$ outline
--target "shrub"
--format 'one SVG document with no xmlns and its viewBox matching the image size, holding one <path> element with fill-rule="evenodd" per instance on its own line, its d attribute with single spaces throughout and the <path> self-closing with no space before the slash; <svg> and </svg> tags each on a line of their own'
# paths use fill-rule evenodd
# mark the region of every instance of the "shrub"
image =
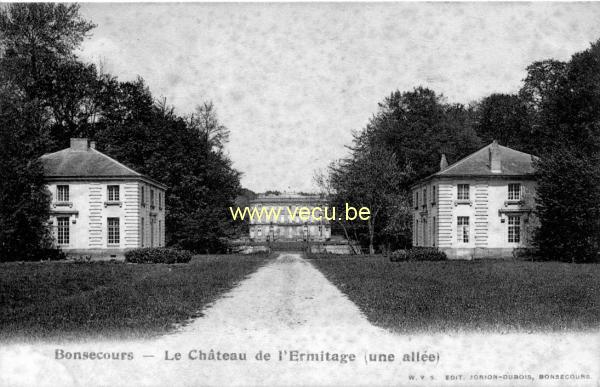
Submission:
<svg viewBox="0 0 600 387">
<path fill-rule="evenodd" d="M 19 256 L 19 258 L 24 260 L 31 261 L 56 260 L 63 260 L 67 258 L 67 255 L 62 250 L 54 248 L 39 248 L 41 249 L 36 249 L 25 253 L 23 256 Z"/>
<path fill-rule="evenodd" d="M 540 256 L 539 252 L 536 248 L 532 247 L 520 247 L 518 248 L 514 248 L 512 254 L 514 259 L 523 260 L 529 260 L 533 261 L 536 260 L 540 260 Z"/>
<path fill-rule="evenodd" d="M 441 261 L 447 259 L 446 253 L 435 248 L 413 248 L 409 250 L 396 250 L 390 254 L 390 261 L 394 262 L 413 261 Z"/>
<path fill-rule="evenodd" d="M 125 261 L 131 263 L 163 263 L 167 264 L 180 263 L 188 263 L 192 257 L 192 252 L 185 250 L 181 250 L 170 248 L 154 248 L 151 247 L 147 248 L 140 248 L 129 251 L 125 253 Z"/>
<path fill-rule="evenodd" d="M 390 261 L 395 262 L 400 262 L 407 261 L 408 259 L 408 255 L 406 250 L 397 250 L 390 253 L 389 256 Z"/>
</svg>

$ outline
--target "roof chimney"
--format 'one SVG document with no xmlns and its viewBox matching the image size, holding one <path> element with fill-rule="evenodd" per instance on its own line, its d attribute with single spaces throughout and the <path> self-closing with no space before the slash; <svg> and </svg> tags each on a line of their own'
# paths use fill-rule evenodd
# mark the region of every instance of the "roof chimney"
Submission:
<svg viewBox="0 0 600 387">
<path fill-rule="evenodd" d="M 94 141 L 90 141 L 89 145 L 91 149 L 96 149 L 96 142 Z"/>
<path fill-rule="evenodd" d="M 448 166 L 448 163 L 445 154 L 443 154 L 441 155 L 440 166 L 440 171 L 441 171 L 445 170 Z"/>
<path fill-rule="evenodd" d="M 491 173 L 500 173 L 502 172 L 501 163 L 501 156 L 499 146 L 496 140 L 494 140 L 491 145 L 489 149 L 489 157 L 490 159 L 489 164 Z"/>
<path fill-rule="evenodd" d="M 87 151 L 88 149 L 88 139 L 86 138 L 71 138 L 70 141 L 70 149 L 74 151 Z"/>
</svg>

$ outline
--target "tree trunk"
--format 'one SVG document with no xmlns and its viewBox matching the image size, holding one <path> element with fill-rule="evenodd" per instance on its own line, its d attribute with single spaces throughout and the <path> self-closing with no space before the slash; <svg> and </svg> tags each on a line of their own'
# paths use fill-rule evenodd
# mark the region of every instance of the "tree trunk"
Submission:
<svg viewBox="0 0 600 387">
<path fill-rule="evenodd" d="M 343 222 L 339 222 L 342 227 L 344 231 L 346 238 L 347 242 L 348 240 L 348 245 L 352 254 L 356 255 L 356 252 L 353 245 L 352 244 L 346 227 Z"/>
<path fill-rule="evenodd" d="M 360 245 L 358 236 L 357 236 L 355 227 L 353 225 L 353 228 L 352 228 L 354 235 L 356 243 L 357 241 L 358 247 L 360 250 L 360 254 L 362 254 L 362 246 Z"/>
<path fill-rule="evenodd" d="M 374 255 L 375 253 L 373 244 L 374 234 L 374 226 L 370 218 L 369 218 L 368 222 L 369 236 L 369 253 L 370 255 Z"/>
</svg>

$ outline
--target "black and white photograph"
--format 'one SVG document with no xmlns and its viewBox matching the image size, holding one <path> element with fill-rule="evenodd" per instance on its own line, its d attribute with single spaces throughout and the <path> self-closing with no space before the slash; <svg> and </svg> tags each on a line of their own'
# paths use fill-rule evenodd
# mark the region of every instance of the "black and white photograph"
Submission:
<svg viewBox="0 0 600 387">
<path fill-rule="evenodd" d="M 0 386 L 600 386 L 600 2 L 38 2 L 0 2 Z"/>
</svg>

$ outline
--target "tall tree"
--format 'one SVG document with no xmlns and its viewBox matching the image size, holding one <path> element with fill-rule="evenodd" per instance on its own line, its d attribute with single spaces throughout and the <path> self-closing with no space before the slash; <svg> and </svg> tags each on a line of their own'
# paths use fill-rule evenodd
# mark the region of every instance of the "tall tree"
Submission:
<svg viewBox="0 0 600 387">
<path fill-rule="evenodd" d="M 29 3 L 14 3 L 2 8 L 0 12 L 0 45 L 2 52 L 0 66 L 4 71 L 4 82 L 9 83 L 19 90 L 25 100 L 34 101 L 50 113 L 49 127 L 52 127 L 54 143 L 48 144 L 49 149 L 56 149 L 66 145 L 70 137 L 81 135 L 85 131 L 84 127 L 95 111 L 93 96 L 98 88 L 98 76 L 94 66 L 84 64 L 78 61 L 74 53 L 95 25 L 82 18 L 79 13 L 79 4 Z"/>
<path fill-rule="evenodd" d="M 387 147 L 396 154 L 399 168 L 406 171 L 410 170 L 414 174 L 406 175 L 406 180 L 399 185 L 406 188 L 415 181 L 436 171 L 442 154 L 446 154 L 449 160 L 456 160 L 480 147 L 481 142 L 474 130 L 474 111 L 461 105 L 449 104 L 432 90 L 419 87 L 409 92 L 395 91 L 380 104 L 379 111 L 372 118 L 364 130 L 360 132 L 356 143 L 358 147 L 364 146 L 381 145 Z"/>
<path fill-rule="evenodd" d="M 179 117 L 165 101 L 157 103 L 141 78 L 130 82 L 120 82 L 109 74 L 98 73 L 96 67 L 78 60 L 75 51 L 95 26 L 82 18 L 77 4 L 15 3 L 0 9 L 0 93 L 12 96 L 5 109 L 9 123 L 2 128 L 3 139 L 14 137 L 9 143 L 17 151 L 35 143 L 34 152 L 2 154 L 4 165 L 21 165 L 24 174 L 7 178 L 21 194 L 5 191 L 8 204 L 16 197 L 27 198 L 26 204 L 35 209 L 41 202 L 24 191 L 27 187 L 41 187 L 35 159 L 43 153 L 67 146 L 70 137 L 88 137 L 97 141 L 99 149 L 128 165 L 164 183 L 169 187 L 166 199 L 168 207 L 166 222 L 167 240 L 169 244 L 199 251 L 216 251 L 224 245 L 223 238 L 231 234 L 231 221 L 226 210 L 234 202 L 239 190 L 239 175 L 224 152 L 229 132 L 219 121 L 212 102 L 203 103 L 191 117 Z M 39 220 L 31 218 L 30 230 L 39 229 Z M 12 222 L 10 215 L 2 215 L 0 222 Z M 39 133 L 37 137 L 20 135 L 35 130 Z M 24 119 L 24 111 L 34 121 Z M 45 213 L 39 210 L 42 219 Z"/>
<path fill-rule="evenodd" d="M 384 147 L 370 147 L 354 152 L 353 157 L 343 161 L 336 166 L 331 166 L 331 182 L 335 195 L 334 200 L 337 204 L 343 218 L 345 214 L 346 205 L 357 208 L 364 207 L 370 209 L 370 215 L 366 223 L 369 253 L 374 254 L 377 233 L 382 231 L 389 223 L 390 215 L 394 214 L 397 204 L 403 202 L 401 198 L 406 195 L 399 187 L 398 182 L 406 180 L 406 174 L 398 168 L 398 162 L 394 153 Z M 365 221 L 358 218 L 351 221 L 357 223 Z"/>
<path fill-rule="evenodd" d="M 526 104 L 522 101 L 518 95 L 502 94 L 492 94 L 481 101 L 477 107 L 477 114 L 478 118 L 476 127 L 476 131 L 478 135 L 484 143 L 489 143 L 496 140 L 501 144 L 521 151 L 531 153 L 535 150 L 529 118 L 528 110 Z"/>
<path fill-rule="evenodd" d="M 379 104 L 379 110 L 370 120 L 366 127 L 355 134 L 351 157 L 336 164 L 330 170 L 330 178 L 337 193 L 334 198 L 354 201 L 367 203 L 378 209 L 373 222 L 362 227 L 350 226 L 358 233 L 357 238 L 373 252 L 375 242 L 394 242 L 395 247 L 406 247 L 411 228 L 408 193 L 411 185 L 419 179 L 437 171 L 441 155 L 445 154 L 450 160 L 456 160 L 472 152 L 480 146 L 481 142 L 475 131 L 475 112 L 473 108 L 457 104 L 449 104 L 432 90 L 420 87 L 407 92 L 394 91 Z"/>
<path fill-rule="evenodd" d="M 44 183 L 42 167 L 38 160 L 39 156 L 52 147 L 54 142 L 50 134 L 50 128 L 57 124 L 68 126 L 77 119 L 73 113 L 80 108 L 71 108 L 72 102 L 67 96 L 68 88 L 74 94 L 80 93 L 80 77 L 72 74 L 87 74 L 82 64 L 78 66 L 73 53 L 94 25 L 79 17 L 77 5 L 54 4 L 15 4 L 4 5 L 0 11 L 0 170 L 2 184 L 0 188 L 0 254 L 2 259 L 26 259 L 35 257 L 37 251 L 50 246 L 51 240 L 47 222 L 49 215 L 49 196 Z"/>
<path fill-rule="evenodd" d="M 560 66 L 560 75 L 555 85 L 552 81 L 558 77 L 552 72 L 549 80 L 540 83 L 553 86 L 542 89 L 539 100 L 544 101 L 536 113 L 547 135 L 541 138 L 542 144 L 541 160 L 538 166 L 538 213 L 541 223 L 536 242 L 543 255 L 556 259 L 587 262 L 597 260 L 597 253 L 600 246 L 600 140 L 600 40 L 587 50 L 574 54 L 569 62 L 565 64 L 564 69 Z"/>
<path fill-rule="evenodd" d="M 527 75 L 519 92 L 520 99 L 526 104 L 528 108 L 535 112 L 538 112 L 546 108 L 550 107 L 553 96 L 564 83 L 566 66 L 565 62 L 550 59 L 548 60 L 538 61 L 534 62 L 526 68 Z"/>
<path fill-rule="evenodd" d="M 31 3 L 14 3 L 3 8 L 0 12 L 0 44 L 3 50 L 2 65 L 13 75 L 11 81 L 22 89 L 32 99 L 37 97 L 44 90 L 40 85 L 57 62 L 69 61 L 74 59 L 73 52 L 82 42 L 94 25 L 82 18 L 79 14 L 79 4 Z"/>
<path fill-rule="evenodd" d="M 537 190 L 537 212 L 541 225 L 536 235 L 535 242 L 539 249 L 540 255 L 543 259 L 560 260 L 570 262 L 597 262 L 600 249 L 600 183 L 600 163 L 597 155 L 593 156 L 583 153 L 578 149 L 567 147 L 559 147 L 549 154 L 540 162 L 537 168 L 538 185 Z"/>
<path fill-rule="evenodd" d="M 219 122 L 214 105 L 212 101 L 207 101 L 196 107 L 195 112 L 188 117 L 188 126 L 196 130 L 202 141 L 209 146 L 211 150 L 222 150 L 224 146 L 229 140 L 229 130 Z"/>
<path fill-rule="evenodd" d="M 18 96 L 8 94 L 5 89 L 0 96 L 0 182 L 0 251 L 0 261 L 38 259 L 40 250 L 51 247 L 50 231 L 47 225 L 49 214 L 49 195 L 44 182 L 42 166 L 36 157 L 45 145 L 43 135 L 38 128 L 43 127 L 45 118 L 41 115 L 39 107 L 27 102 L 20 101 Z"/>
<path fill-rule="evenodd" d="M 214 128 L 226 132 L 226 128 L 219 122 L 211 106 L 210 117 L 201 119 L 177 116 L 172 108 L 164 100 L 155 103 L 149 90 L 139 77 L 136 81 L 113 84 L 104 95 L 105 99 L 100 104 L 102 111 L 94 130 L 99 149 L 133 168 L 154 178 L 167 185 L 166 203 L 168 208 L 166 220 L 167 244 L 199 252 L 212 252 L 225 250 L 226 238 L 233 235 L 236 228 L 226 209 L 233 204 L 240 191 L 239 172 L 232 167 L 231 162 L 222 149 L 225 137 L 216 138 L 207 134 L 215 133 Z M 207 123 L 213 126 L 206 128 Z"/>
</svg>

